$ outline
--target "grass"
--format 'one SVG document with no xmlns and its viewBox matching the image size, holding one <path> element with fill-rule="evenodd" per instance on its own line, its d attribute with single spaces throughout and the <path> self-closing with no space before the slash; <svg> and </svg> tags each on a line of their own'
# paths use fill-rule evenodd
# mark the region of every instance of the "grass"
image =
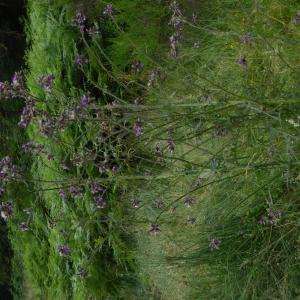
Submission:
<svg viewBox="0 0 300 300">
<path fill-rule="evenodd" d="M 226 1 L 180 2 L 180 9 L 184 17 L 183 38 L 180 42 L 178 55 L 175 59 L 168 55 L 168 36 L 173 32 L 168 22 L 172 15 L 164 2 L 149 5 L 146 1 L 117 0 L 112 2 L 116 12 L 112 17 L 99 14 L 107 4 L 98 4 L 88 12 L 89 22 L 101 31 L 101 37 L 84 37 L 71 24 L 74 8 L 70 1 L 49 2 L 45 1 L 28 1 L 29 18 L 27 28 L 29 47 L 27 54 L 27 81 L 31 94 L 43 100 L 37 107 L 56 117 L 77 106 L 80 96 L 89 90 L 94 98 L 89 120 L 73 122 L 50 138 L 40 134 L 37 121 L 27 129 L 30 140 L 45 145 L 44 154 L 29 158 L 32 180 L 25 204 L 35 207 L 29 232 L 18 233 L 15 224 L 26 218 L 20 207 L 15 219 L 11 221 L 13 247 L 23 263 L 25 283 L 29 288 L 23 297 L 41 299 L 103 299 L 246 299 L 297 299 L 299 295 L 299 170 L 298 111 L 299 83 L 299 27 L 291 23 L 299 7 L 296 1 Z M 96 209 L 89 185 L 94 179 L 105 187 L 104 197 L 107 204 L 104 209 Z M 55 85 L 52 93 L 45 93 L 36 80 L 43 74 L 55 74 Z M 75 183 L 80 186 L 81 196 L 70 195 L 66 200 L 60 198 L 59 190 Z M 148 75 L 153 69 L 167 75 L 165 79 L 157 78 L 153 87 L 147 87 Z M 132 62 L 141 60 L 145 65 L 141 75 L 130 72 Z M 75 63 L 78 53 L 88 57 L 89 65 L 78 67 Z M 70 246 L 71 254 L 64 258 L 58 254 L 59 245 Z M 150 224 L 158 224 L 161 230 L 155 235 L 149 235 Z M 140 137 L 134 136 L 134 130 L 140 123 L 144 132 Z M 87 269 L 89 276 L 83 280 L 79 275 L 81 268 Z M 189 208 L 184 202 L 188 195 L 196 201 Z M 103 175 L 96 166 L 104 162 L 108 164 Z M 133 105 L 136 97 L 143 97 L 144 105 Z M 220 240 L 219 249 L 211 249 L 212 240 Z M 119 166 L 116 175 L 112 170 L 114 165 Z M 131 203 L 140 200 L 137 208 Z"/>
</svg>

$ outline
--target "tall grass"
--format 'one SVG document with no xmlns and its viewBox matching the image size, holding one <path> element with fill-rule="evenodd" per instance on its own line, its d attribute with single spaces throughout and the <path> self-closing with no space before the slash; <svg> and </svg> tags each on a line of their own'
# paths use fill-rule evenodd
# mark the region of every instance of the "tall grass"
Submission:
<svg viewBox="0 0 300 300">
<path fill-rule="evenodd" d="M 113 15 L 101 14 L 106 5 L 101 3 L 89 12 L 89 25 L 102 33 L 91 38 L 72 27 L 73 7 L 71 2 L 54 3 L 29 1 L 28 35 L 31 46 L 27 56 L 28 68 L 27 81 L 31 93 L 40 100 L 38 108 L 55 117 L 75 108 L 83 94 L 89 90 L 94 98 L 88 117 L 76 119 L 63 130 L 49 138 L 41 136 L 38 121 L 28 128 L 30 139 L 45 146 L 43 154 L 32 158 L 31 201 L 34 211 L 30 230 L 16 243 L 22 245 L 26 280 L 38 299 L 84 299 L 88 297 L 122 299 L 296 299 L 299 295 L 299 205 L 297 196 L 299 188 L 298 138 L 299 126 L 298 106 L 299 66 L 298 47 L 299 27 L 292 22 L 297 12 L 297 3 L 293 1 L 226 1 L 180 2 L 177 10 L 168 8 L 165 2 L 113 1 Z M 106 208 L 96 210 L 90 184 L 95 180 L 103 185 Z M 52 93 L 47 93 L 36 83 L 41 74 L 55 74 L 55 83 Z M 78 183 L 81 195 L 62 199 L 59 191 L 67 185 Z M 168 37 L 174 33 L 170 19 L 174 15 L 180 19 L 180 36 L 175 46 Z M 77 55 L 89 58 L 89 64 L 76 66 Z M 60 245 L 68 245 L 71 254 L 59 256 Z M 142 72 L 134 72 L 133 67 L 140 61 L 145 64 Z M 82 267 L 89 273 L 86 279 L 79 275 Z M 98 171 L 105 162 L 105 172 Z"/>
</svg>

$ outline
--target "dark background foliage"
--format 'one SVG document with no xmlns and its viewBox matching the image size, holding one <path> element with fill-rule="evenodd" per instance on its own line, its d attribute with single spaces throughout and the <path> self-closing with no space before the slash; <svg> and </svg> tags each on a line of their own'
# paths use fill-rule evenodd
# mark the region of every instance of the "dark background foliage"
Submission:
<svg viewBox="0 0 300 300">
<path fill-rule="evenodd" d="M 25 10 L 25 5 L 24 0 L 1 0 L 0 3 L 0 81 L 9 80 L 14 72 L 22 67 L 25 44 L 25 40 L 21 18 L 24 16 Z M 12 250 L 9 243 L 8 232 L 5 222 L 0 220 L 0 294 L 0 298 L 8 300 L 12 298 L 10 291 L 11 265 Z M 1 157 L 10 154 L 11 150 L 9 146 L 9 138 L 12 134 L 11 129 L 14 125 L 20 109 L 21 108 L 13 106 L 9 103 L 0 103 L 0 140 L 1 144 L 0 149 L 0 153 Z"/>
</svg>

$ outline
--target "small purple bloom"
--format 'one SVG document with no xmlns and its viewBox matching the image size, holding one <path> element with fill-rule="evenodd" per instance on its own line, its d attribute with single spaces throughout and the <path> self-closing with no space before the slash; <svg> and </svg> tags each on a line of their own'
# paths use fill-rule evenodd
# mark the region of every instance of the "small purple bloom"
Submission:
<svg viewBox="0 0 300 300">
<path fill-rule="evenodd" d="M 61 199 L 66 199 L 67 197 L 67 192 L 64 190 L 60 190 L 59 193 L 59 197 L 60 195 Z"/>
<path fill-rule="evenodd" d="M 106 207 L 106 203 L 102 197 L 100 196 L 99 196 L 95 198 L 95 204 L 96 208 L 101 209 L 105 208 Z"/>
<path fill-rule="evenodd" d="M 86 27 L 86 23 L 85 25 L 87 19 L 85 15 L 84 16 L 81 12 L 77 12 L 73 19 L 73 25 L 79 28 L 81 32 L 85 31 Z"/>
<path fill-rule="evenodd" d="M 249 40 L 248 41 L 248 36 L 247 35 L 243 35 L 242 38 L 242 42 L 243 44 L 247 44 Z"/>
<path fill-rule="evenodd" d="M 89 105 L 91 101 L 90 92 L 89 92 L 86 94 L 81 96 L 80 99 L 80 105 L 83 107 L 85 107 Z"/>
<path fill-rule="evenodd" d="M 247 62 L 245 56 L 242 56 L 239 60 L 239 64 L 243 66 L 246 66 L 247 64 Z"/>
<path fill-rule="evenodd" d="M 70 253 L 70 248 L 66 245 L 62 245 L 58 247 L 60 248 L 58 249 L 60 256 L 68 256 Z"/>
<path fill-rule="evenodd" d="M 80 56 L 77 56 L 76 60 L 76 64 L 80 66 L 85 65 L 87 65 L 89 62 L 89 60 L 82 55 L 78 55 Z"/>
<path fill-rule="evenodd" d="M 53 82 L 55 78 L 53 74 L 48 74 L 50 75 L 42 75 L 38 80 L 38 84 L 43 87 L 43 89 L 47 92 L 51 92 L 52 88 Z"/>
<path fill-rule="evenodd" d="M 90 191 L 92 194 L 96 194 L 103 191 L 104 190 L 102 186 L 96 182 L 92 182 L 94 183 L 91 183 L 90 187 Z"/>
<path fill-rule="evenodd" d="M 23 76 L 21 71 L 17 72 L 15 72 L 13 77 L 12 80 L 12 86 L 14 90 L 20 91 L 24 91 L 25 89 L 24 85 L 24 81 Z"/>
<path fill-rule="evenodd" d="M 300 21 L 300 18 L 297 18 L 297 17 L 293 19 L 292 22 L 293 25 L 298 25 Z"/>
<path fill-rule="evenodd" d="M 142 125 L 140 121 L 137 121 L 134 126 L 135 135 L 138 137 L 140 137 L 144 133 Z"/>
<path fill-rule="evenodd" d="M 113 165 L 112 168 L 112 174 L 115 175 L 116 174 L 118 170 L 118 166 L 117 165 Z"/>
<path fill-rule="evenodd" d="M 212 251 L 216 250 L 220 250 L 220 246 L 222 242 L 221 240 L 217 239 L 212 239 L 209 244 L 209 246 Z"/>
<path fill-rule="evenodd" d="M 73 186 L 69 187 L 69 190 L 72 192 L 78 192 L 79 191 L 79 187 L 77 186 Z"/>
<path fill-rule="evenodd" d="M 106 5 L 108 6 L 104 9 L 103 14 L 112 15 L 114 11 L 112 5 Z"/>
</svg>

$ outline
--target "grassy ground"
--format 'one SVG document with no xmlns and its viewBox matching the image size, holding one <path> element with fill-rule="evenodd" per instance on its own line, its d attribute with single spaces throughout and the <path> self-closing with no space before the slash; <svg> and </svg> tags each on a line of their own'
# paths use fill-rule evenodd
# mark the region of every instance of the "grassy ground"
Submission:
<svg viewBox="0 0 300 300">
<path fill-rule="evenodd" d="M 43 137 L 37 121 L 27 129 L 30 140 L 46 146 L 42 154 L 27 158 L 31 164 L 32 183 L 25 204 L 34 208 L 29 231 L 20 233 L 13 237 L 13 245 L 23 262 L 25 284 L 30 287 L 22 298 L 53 299 L 105 299 L 109 296 L 113 299 L 297 299 L 299 295 L 299 160 L 299 117 L 297 113 L 299 92 L 299 25 L 293 23 L 298 7 L 296 1 L 193 1 L 180 1 L 180 18 L 184 20 L 176 58 L 169 56 L 168 36 L 172 34 L 172 25 L 168 24 L 172 15 L 165 2 L 157 2 L 116 0 L 112 2 L 115 12 L 112 17 L 102 14 L 106 4 L 97 3 L 86 11 L 90 25 L 101 31 L 101 36 L 83 37 L 72 24 L 75 9 L 71 1 L 29 1 L 28 39 L 30 46 L 27 55 L 27 81 L 31 94 L 43 100 L 37 108 L 55 116 L 74 110 L 82 95 L 89 90 L 94 98 L 88 121 L 76 120 L 51 137 Z M 105 209 L 96 209 L 90 186 L 94 180 L 104 187 Z M 55 84 L 52 93 L 45 92 L 36 82 L 42 74 L 55 74 Z M 80 188 L 80 195 L 69 193 L 66 200 L 58 192 L 75 184 Z M 137 74 L 130 70 L 132 62 L 144 62 L 144 70 Z M 79 67 L 75 62 L 79 53 L 89 59 L 89 64 Z M 67 244 L 71 253 L 65 257 L 59 255 L 59 246 Z M 26 215 L 20 209 L 12 223 L 24 221 Z M 150 234 L 152 223 L 160 227 L 157 234 Z M 142 126 L 143 134 L 139 137 L 134 135 L 137 126 Z M 83 267 L 89 273 L 86 279 L 78 275 Z M 135 98 L 143 98 L 143 105 L 134 105 Z M 153 70 L 158 71 L 153 81 L 148 76 Z M 105 162 L 105 171 L 101 174 L 98 167 Z"/>
</svg>

